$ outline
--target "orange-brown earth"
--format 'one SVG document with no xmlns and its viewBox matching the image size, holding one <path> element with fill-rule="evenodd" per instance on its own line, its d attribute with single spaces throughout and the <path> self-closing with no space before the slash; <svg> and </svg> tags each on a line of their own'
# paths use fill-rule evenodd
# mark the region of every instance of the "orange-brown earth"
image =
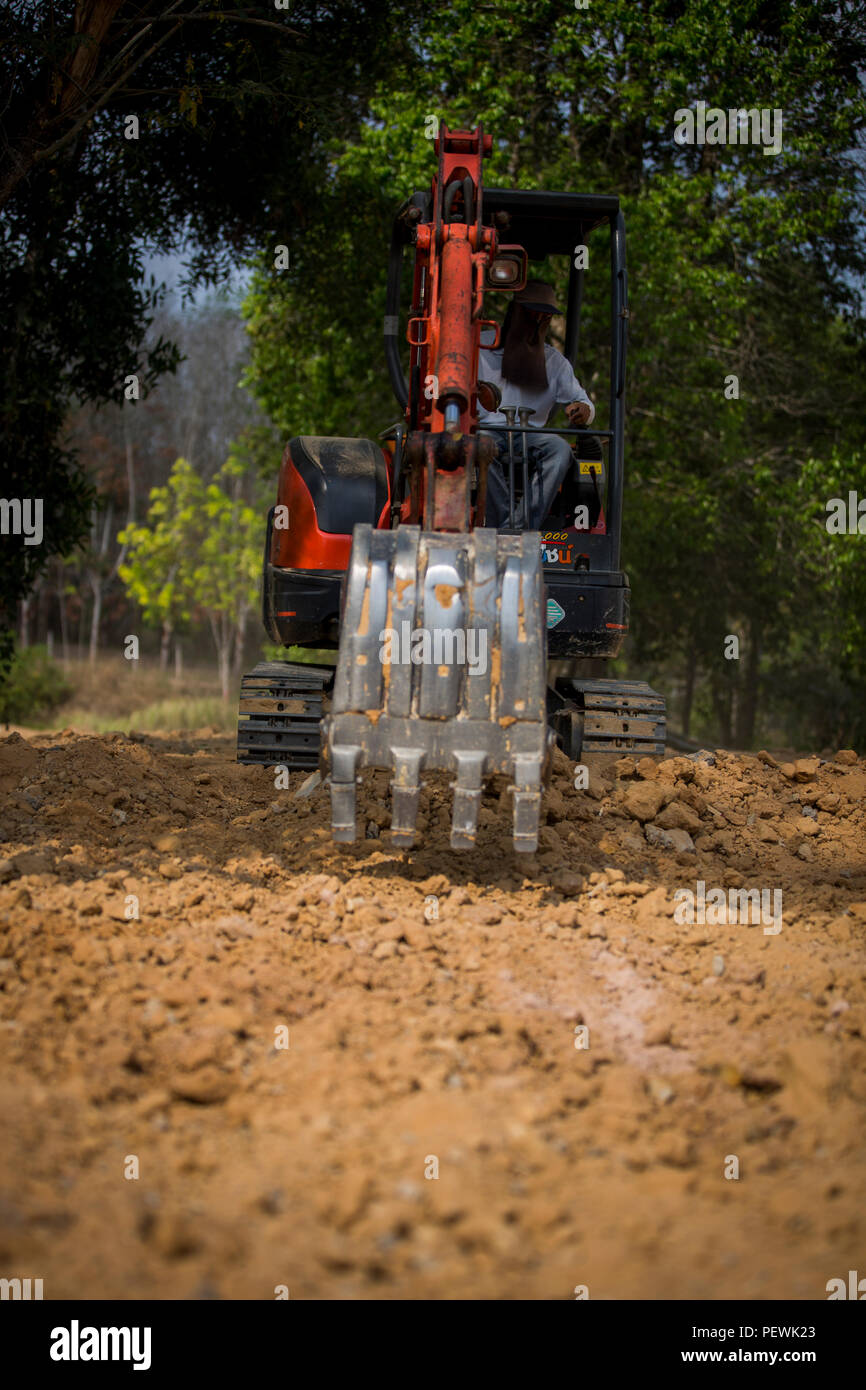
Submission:
<svg viewBox="0 0 866 1390">
<path fill-rule="evenodd" d="M 268 1298 L 285 1285 L 293 1298 L 572 1298 L 580 1285 L 594 1298 L 825 1298 L 827 1280 L 866 1268 L 866 969 L 866 765 L 848 753 L 790 764 L 724 753 L 618 765 L 577 792 L 569 763 L 558 754 L 537 856 L 513 854 L 505 790 L 483 811 L 478 850 L 462 856 L 448 850 L 448 796 L 442 780 L 423 797 L 421 847 L 410 853 L 388 847 L 386 776 L 377 774 L 361 794 L 367 837 L 353 848 L 331 844 L 326 791 L 275 790 L 272 772 L 235 765 L 229 739 L 65 734 L 0 740 L 3 851 L 0 863 L 0 1276 L 43 1278 L 45 1298 Z M 674 892 L 698 884 L 783 891 L 781 928 L 676 922 Z"/>
</svg>

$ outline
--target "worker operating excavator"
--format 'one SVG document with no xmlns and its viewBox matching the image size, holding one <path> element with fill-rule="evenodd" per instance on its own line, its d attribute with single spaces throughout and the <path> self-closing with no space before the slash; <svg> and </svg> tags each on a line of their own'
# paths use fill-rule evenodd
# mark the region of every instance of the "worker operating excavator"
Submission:
<svg viewBox="0 0 866 1390">
<path fill-rule="evenodd" d="M 568 440 L 543 430 L 553 409 L 562 404 L 573 428 L 593 423 L 595 408 L 564 355 L 545 341 L 552 317 L 560 313 L 553 287 L 541 280 L 529 280 L 513 297 L 502 325 L 501 346 L 495 349 L 480 347 L 479 377 L 497 388 L 501 398 L 497 411 L 486 410 L 479 400 L 479 431 L 494 438 L 495 453 L 488 472 L 486 524 L 501 530 L 509 524 L 509 493 L 506 470 L 510 467 L 506 410 L 528 409 L 527 443 L 530 494 L 527 517 L 524 513 L 525 501 L 516 506 L 514 529 L 540 529 L 575 458 Z M 512 435 L 512 454 L 518 478 L 522 472 L 523 434 Z"/>
</svg>

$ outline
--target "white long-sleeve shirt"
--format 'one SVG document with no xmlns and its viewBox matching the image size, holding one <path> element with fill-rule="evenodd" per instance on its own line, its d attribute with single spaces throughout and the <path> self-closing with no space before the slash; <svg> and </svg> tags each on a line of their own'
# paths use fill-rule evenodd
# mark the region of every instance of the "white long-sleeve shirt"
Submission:
<svg viewBox="0 0 866 1390">
<path fill-rule="evenodd" d="M 545 344 L 545 357 L 548 380 L 548 388 L 539 392 L 521 388 L 503 379 L 501 374 L 503 349 L 481 348 L 479 354 L 479 379 L 496 384 L 502 393 L 501 409 L 496 412 L 487 411 L 479 404 L 479 425 L 488 428 L 505 427 L 507 422 L 503 412 L 505 407 L 528 407 L 533 413 L 529 419 L 529 428 L 544 428 L 555 405 L 565 405 L 575 401 L 588 402 L 591 412 L 587 424 L 591 424 L 596 416 L 594 405 L 576 377 L 568 360 L 553 345 Z"/>
</svg>

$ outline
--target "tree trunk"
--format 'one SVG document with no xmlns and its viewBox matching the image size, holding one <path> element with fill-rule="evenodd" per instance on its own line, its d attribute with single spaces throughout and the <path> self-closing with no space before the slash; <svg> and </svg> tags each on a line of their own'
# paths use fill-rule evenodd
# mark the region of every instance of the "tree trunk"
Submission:
<svg viewBox="0 0 866 1390">
<path fill-rule="evenodd" d="M 62 563 L 58 561 L 58 591 L 59 619 L 61 638 L 62 657 L 64 662 L 69 662 L 69 638 L 65 588 L 65 575 Z"/>
<path fill-rule="evenodd" d="M 95 664 L 98 650 L 103 596 L 102 585 L 98 576 L 91 574 L 91 587 L 93 594 L 93 605 L 91 617 L 89 648 L 89 664 Z"/>
<path fill-rule="evenodd" d="M 55 150 L 71 142 L 81 129 L 88 111 L 100 108 L 112 90 L 110 85 L 99 81 L 101 65 L 105 62 L 104 44 L 117 13 L 121 8 L 122 0 L 79 0 L 74 12 L 74 37 L 80 40 L 69 56 L 54 64 L 50 91 L 34 108 L 29 120 L 10 146 L 6 140 L 0 172 L 0 207 L 6 204 L 21 181 L 28 178 L 34 168 Z M 53 140 L 48 133 L 53 125 L 56 129 Z"/>
<path fill-rule="evenodd" d="M 232 667 L 232 657 L 234 633 L 234 626 L 227 614 L 223 614 L 221 620 L 221 679 L 222 697 L 226 702 L 230 696 Z"/>
<path fill-rule="evenodd" d="M 125 452 L 128 494 L 127 517 L 127 525 L 131 525 L 135 519 L 135 485 L 134 454 L 133 445 L 129 435 L 128 418 L 128 412 L 124 412 L 122 416 Z"/>
<path fill-rule="evenodd" d="M 732 702 L 732 689 L 729 679 L 719 679 L 713 682 L 712 691 L 712 702 L 719 732 L 719 747 L 729 747 L 732 741 L 731 724 Z"/>
<path fill-rule="evenodd" d="M 175 668 L 175 681 L 180 682 L 183 676 L 183 664 L 182 643 L 179 638 L 175 638 L 174 648 Z"/>
<path fill-rule="evenodd" d="M 26 649 L 29 645 L 29 625 L 30 597 L 28 596 L 20 600 L 19 607 L 19 642 L 22 649 Z"/>
<path fill-rule="evenodd" d="M 172 636 L 172 627 L 165 621 L 162 627 L 160 651 L 160 669 L 165 672 L 168 668 L 169 655 Z"/>
<path fill-rule="evenodd" d="M 233 627 L 225 614 L 216 614 L 209 612 L 208 617 L 216 651 L 222 699 L 228 701 L 231 682 L 231 662 L 233 639 Z"/>
<path fill-rule="evenodd" d="M 688 738 L 690 734 L 690 724 L 693 704 L 695 681 L 697 665 L 697 655 L 695 647 L 691 647 L 687 657 L 681 719 L 683 735 Z"/>
<path fill-rule="evenodd" d="M 77 644 L 77 651 L 79 660 L 83 658 L 84 652 L 84 638 L 86 618 L 86 610 L 84 602 L 81 599 L 79 593 L 79 614 Z"/>
<path fill-rule="evenodd" d="M 220 621 L 215 634 L 217 649 L 218 667 L 222 699 L 228 701 L 231 678 L 231 636 L 226 633 L 224 621 Z"/>
<path fill-rule="evenodd" d="M 248 607 L 244 604 L 240 609 L 237 626 L 235 633 L 233 657 L 232 662 L 232 672 L 236 682 L 240 676 L 242 664 L 248 615 Z"/>
<path fill-rule="evenodd" d="M 221 691 L 222 697 L 224 701 L 228 701 L 230 692 L 231 680 L 231 668 L 228 647 L 222 646 L 218 654 L 218 661 Z"/>
<path fill-rule="evenodd" d="M 738 695 L 735 729 L 736 746 L 741 749 L 749 749 L 753 742 L 759 695 L 759 672 L 761 649 L 759 628 L 755 622 L 750 622 L 745 665 Z"/>
</svg>

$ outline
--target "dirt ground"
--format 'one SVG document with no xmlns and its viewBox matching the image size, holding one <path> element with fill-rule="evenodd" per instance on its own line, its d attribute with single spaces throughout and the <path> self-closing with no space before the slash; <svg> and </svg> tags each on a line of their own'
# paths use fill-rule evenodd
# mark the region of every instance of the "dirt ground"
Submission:
<svg viewBox="0 0 866 1390">
<path fill-rule="evenodd" d="M 537 856 L 513 854 L 507 793 L 483 811 L 478 850 L 460 857 L 448 849 L 448 793 L 440 781 L 423 800 L 422 845 L 410 853 L 389 848 L 384 774 L 364 788 L 365 840 L 339 849 L 329 839 L 327 793 L 275 790 L 272 772 L 237 766 L 228 737 L 61 734 L 0 740 L 0 1039 L 0 1276 L 43 1278 L 45 1298 L 273 1298 L 281 1285 L 295 1298 L 571 1299 L 583 1287 L 591 1298 L 826 1299 L 826 1281 L 866 1267 L 866 815 L 866 765 L 849 753 L 777 766 L 772 759 L 719 753 L 619 764 L 580 792 L 559 754 Z M 781 925 L 676 921 L 674 892 L 716 887 L 782 890 Z"/>
</svg>

